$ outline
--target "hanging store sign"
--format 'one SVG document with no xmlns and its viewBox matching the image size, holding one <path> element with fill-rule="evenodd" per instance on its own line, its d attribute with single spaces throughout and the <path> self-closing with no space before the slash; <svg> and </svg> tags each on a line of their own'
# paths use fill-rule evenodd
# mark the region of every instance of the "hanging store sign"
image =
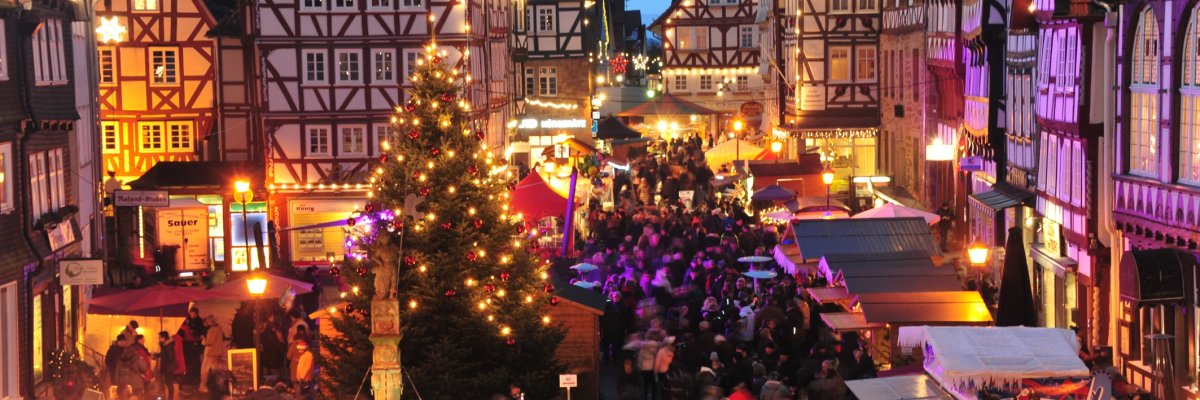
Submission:
<svg viewBox="0 0 1200 400">
<path fill-rule="evenodd" d="M 104 285 L 104 264 L 103 260 L 82 259 L 66 259 L 59 262 L 59 276 L 60 284 L 66 286 L 93 285 Z"/>
<path fill-rule="evenodd" d="M 588 128 L 588 121 L 583 119 L 545 119 L 539 120 L 531 118 L 527 118 L 520 121 L 518 128 L 526 130 L 533 129 L 563 129 L 584 128 Z"/>
<path fill-rule="evenodd" d="M 984 171 L 984 159 L 980 156 L 971 156 L 960 159 L 960 170 L 965 171 Z"/>
<path fill-rule="evenodd" d="M 169 203 L 168 191 L 132 190 L 117 190 L 114 194 L 114 198 L 115 206 L 121 207 L 130 206 L 155 207 L 167 207 Z"/>
<path fill-rule="evenodd" d="M 801 111 L 821 111 L 826 109 L 826 93 L 824 85 L 805 85 L 800 88 L 799 106 Z"/>
<path fill-rule="evenodd" d="M 1062 238 L 1061 225 L 1046 218 L 1042 218 L 1043 248 L 1045 252 L 1054 257 L 1065 257 L 1065 253 L 1062 244 Z"/>
<path fill-rule="evenodd" d="M 866 128 L 862 129 L 843 129 L 806 131 L 802 132 L 802 137 L 808 139 L 827 139 L 834 138 L 838 139 L 853 138 L 875 138 L 878 134 L 878 129 L 874 128 Z"/>
</svg>

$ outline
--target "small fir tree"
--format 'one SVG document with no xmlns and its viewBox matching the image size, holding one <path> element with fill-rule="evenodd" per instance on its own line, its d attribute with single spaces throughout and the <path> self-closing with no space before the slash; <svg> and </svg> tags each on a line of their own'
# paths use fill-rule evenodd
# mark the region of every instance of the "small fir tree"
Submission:
<svg viewBox="0 0 1200 400">
<path fill-rule="evenodd" d="M 371 367 L 373 346 L 369 339 L 370 335 L 370 300 L 374 294 L 373 275 L 365 262 L 349 258 L 341 267 L 332 267 L 330 271 L 343 290 L 340 303 L 325 311 L 330 313 L 326 320 L 340 334 L 336 336 L 320 335 L 320 377 L 319 388 L 325 398 L 351 398 L 358 393 L 370 393 L 370 384 L 366 375 Z"/>
<path fill-rule="evenodd" d="M 487 149 L 484 132 L 472 123 L 472 106 L 462 95 L 472 78 L 447 63 L 447 54 L 431 43 L 416 63 L 406 104 L 398 108 L 381 156 L 373 171 L 371 201 L 364 214 L 353 221 L 363 231 L 350 237 L 348 245 L 364 252 L 358 256 L 372 264 L 375 298 L 395 298 L 401 305 L 401 355 L 406 397 L 482 399 L 507 390 L 512 383 L 521 387 L 529 398 L 552 398 L 557 392 L 557 376 L 563 369 L 554 359 L 555 350 L 563 337 L 563 330 L 550 322 L 547 311 L 558 302 L 547 274 L 547 265 L 538 260 L 522 238 L 525 229 L 521 216 L 507 208 L 514 178 Z M 344 327 L 356 333 L 340 345 L 369 349 L 360 327 Z"/>
</svg>

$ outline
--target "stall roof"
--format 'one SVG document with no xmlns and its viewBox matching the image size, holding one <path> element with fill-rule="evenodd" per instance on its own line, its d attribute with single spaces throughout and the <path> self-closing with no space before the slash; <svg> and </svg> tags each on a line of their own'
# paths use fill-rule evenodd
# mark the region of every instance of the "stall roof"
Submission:
<svg viewBox="0 0 1200 400">
<path fill-rule="evenodd" d="M 840 272 L 843 277 L 852 276 L 898 276 L 955 274 L 948 268 L 937 268 L 929 254 L 922 251 L 899 251 L 901 252 L 878 253 L 835 253 L 825 254 L 818 265 L 821 273 L 825 274 L 827 279 L 833 281 L 836 275 Z"/>
<path fill-rule="evenodd" d="M 245 179 L 251 182 L 264 182 L 262 166 L 247 162 L 217 161 L 165 161 L 157 163 L 136 180 L 128 183 L 130 187 L 136 190 L 158 190 L 191 188 L 198 189 L 210 189 L 231 186 L 234 181 L 241 179 Z"/>
<path fill-rule="evenodd" d="M 807 289 L 812 298 L 819 303 L 826 303 L 848 301 L 853 299 L 853 296 L 849 293 L 845 287 L 815 287 Z"/>
<path fill-rule="evenodd" d="M 919 324 L 989 324 L 992 320 L 990 312 L 977 291 L 940 291 L 938 292 L 908 292 L 864 293 L 858 295 L 860 306 L 868 322 L 910 325 Z"/>
<path fill-rule="evenodd" d="M 1034 194 L 1011 186 L 1005 183 L 999 183 L 992 186 L 992 190 L 985 192 L 973 194 L 969 196 L 972 200 L 977 201 L 992 209 L 997 211 L 1023 204 L 1033 198 Z"/>
<path fill-rule="evenodd" d="M 946 327 L 913 326 L 899 328 L 898 345 L 907 348 L 919 347 L 932 349 L 936 365 L 926 364 L 926 368 L 942 385 L 975 384 L 986 382 L 1011 382 L 1023 379 L 1086 377 L 1091 373 L 1078 356 L 1079 345 L 1073 332 L 1066 329 L 1030 327 Z"/>
<path fill-rule="evenodd" d="M 828 254 L 843 253 L 892 253 L 900 251 L 922 251 L 932 255 L 940 255 L 941 251 L 935 240 L 929 227 L 922 218 L 881 218 L 871 219 L 800 220 L 794 223 L 792 229 L 803 258 L 816 260 Z"/>
<path fill-rule="evenodd" d="M 683 99 L 670 93 L 662 93 L 662 94 L 646 102 L 624 111 L 615 114 L 620 117 L 641 116 L 670 115 L 710 115 L 719 114 L 718 112 L 693 103 Z"/>
<path fill-rule="evenodd" d="M 820 313 L 821 317 L 827 326 L 836 332 L 857 331 L 882 328 L 886 327 L 886 324 L 880 323 L 868 323 L 862 312 L 842 312 L 838 313 Z"/>
<path fill-rule="evenodd" d="M 861 399 L 884 400 L 900 400 L 911 399 L 934 400 L 953 400 L 954 396 L 941 388 L 936 381 L 925 374 L 917 374 L 913 375 L 904 375 L 881 378 L 846 381 L 847 386 L 856 397 Z"/>
<path fill-rule="evenodd" d="M 853 276 L 844 278 L 846 287 L 849 292 L 858 295 L 863 294 L 897 292 L 934 292 L 957 291 L 963 288 L 956 275 L 941 275 L 879 276 Z"/>
<path fill-rule="evenodd" d="M 824 169 L 818 154 L 800 154 L 796 160 L 779 162 L 773 161 L 746 161 L 746 167 L 751 175 L 763 177 L 794 176 L 820 174 Z"/>
<path fill-rule="evenodd" d="M 643 135 L 639 132 L 630 128 L 615 117 L 610 116 L 603 119 L 599 122 L 597 127 L 596 138 L 605 140 L 622 139 L 630 139 L 639 138 Z"/>
</svg>

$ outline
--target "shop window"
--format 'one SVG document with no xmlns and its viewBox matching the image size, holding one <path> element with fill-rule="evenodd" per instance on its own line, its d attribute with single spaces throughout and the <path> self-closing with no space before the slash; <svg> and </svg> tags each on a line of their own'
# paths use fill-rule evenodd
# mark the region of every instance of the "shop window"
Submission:
<svg viewBox="0 0 1200 400">
<path fill-rule="evenodd" d="M 230 265 L 232 271 L 243 271 L 262 268 L 257 253 L 257 246 L 261 243 L 265 254 L 270 255 L 270 250 L 268 243 L 266 209 L 265 202 L 252 202 L 247 204 L 246 213 L 242 213 L 242 206 L 239 202 L 230 204 L 231 242 L 232 251 L 230 255 L 232 259 Z M 264 257 L 264 261 L 269 262 L 269 257 Z M 248 230 L 251 235 L 246 235 Z"/>
<path fill-rule="evenodd" d="M 19 332 L 18 327 L 20 318 L 18 305 L 17 286 L 14 282 L 0 286 L 0 398 L 20 398 L 19 362 Z"/>
<path fill-rule="evenodd" d="M 42 382 L 45 377 L 44 354 L 45 348 L 44 344 L 43 297 L 42 293 L 33 297 L 32 304 L 32 332 L 33 336 L 32 341 L 32 352 L 33 380 L 34 384 Z"/>
</svg>

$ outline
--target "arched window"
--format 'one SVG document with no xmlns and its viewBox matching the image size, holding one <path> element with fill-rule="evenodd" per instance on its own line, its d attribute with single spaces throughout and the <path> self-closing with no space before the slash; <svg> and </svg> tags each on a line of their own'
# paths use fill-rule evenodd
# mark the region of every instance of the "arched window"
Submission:
<svg viewBox="0 0 1200 400">
<path fill-rule="evenodd" d="M 1181 103 L 1180 114 L 1179 167 L 1179 182 L 1191 185 L 1200 185 L 1200 49 L 1196 49 L 1200 44 L 1200 6 L 1192 11 L 1189 18 L 1185 35 L 1182 59 L 1183 76 L 1180 83 Z"/>
<path fill-rule="evenodd" d="M 1148 8 L 1141 13 L 1135 36 L 1133 49 L 1131 93 L 1129 152 L 1129 172 L 1136 175 L 1148 177 L 1158 177 L 1158 145 L 1160 105 L 1158 93 L 1160 78 L 1160 32 L 1154 11 Z"/>
</svg>

